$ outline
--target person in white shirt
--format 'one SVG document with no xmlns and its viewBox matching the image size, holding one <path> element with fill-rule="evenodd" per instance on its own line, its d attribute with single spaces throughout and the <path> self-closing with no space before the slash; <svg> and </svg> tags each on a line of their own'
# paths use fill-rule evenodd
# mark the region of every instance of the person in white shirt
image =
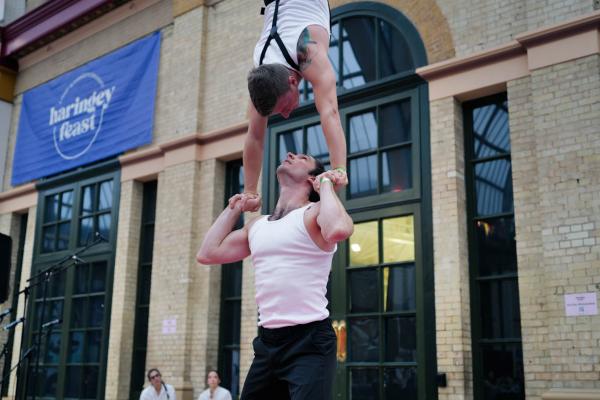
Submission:
<svg viewBox="0 0 600 400">
<path fill-rule="evenodd" d="M 219 385 L 221 381 L 219 374 L 216 370 L 210 370 L 207 375 L 207 381 L 208 389 L 201 393 L 198 400 L 232 400 L 230 392 L 226 389 L 220 386 Z"/>
<path fill-rule="evenodd" d="M 336 175 L 333 171 L 325 172 L 321 163 L 308 155 L 289 153 L 276 171 L 281 193 L 272 215 L 257 217 L 241 229 L 233 230 L 244 208 L 239 194 L 232 197 L 228 206 L 215 221 L 207 233 L 197 255 L 198 262 L 206 265 L 225 264 L 239 261 L 250 255 L 255 269 L 255 289 L 259 315 L 259 335 L 253 340 L 254 358 L 243 387 L 241 400 L 331 400 L 336 364 L 336 336 L 329 318 L 326 293 L 332 258 L 339 242 L 347 239 L 353 232 L 352 220 L 334 191 Z"/>
<path fill-rule="evenodd" d="M 147 373 L 147 377 L 150 383 L 150 385 L 143 390 L 140 396 L 140 400 L 176 400 L 176 394 L 174 389 L 172 385 L 167 384 L 162 381 L 162 377 L 160 371 L 155 368 L 151 368 Z"/>
</svg>

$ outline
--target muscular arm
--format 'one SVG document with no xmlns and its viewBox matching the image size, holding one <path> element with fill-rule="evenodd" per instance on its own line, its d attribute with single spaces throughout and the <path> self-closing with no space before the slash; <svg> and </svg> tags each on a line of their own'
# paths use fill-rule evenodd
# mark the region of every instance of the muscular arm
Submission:
<svg viewBox="0 0 600 400">
<path fill-rule="evenodd" d="M 250 254 L 247 231 L 245 228 L 232 231 L 241 214 L 240 205 L 238 201 L 238 205 L 233 208 L 227 207 L 224 210 L 215 221 L 206 234 L 201 246 L 196 256 L 198 262 L 206 265 L 230 263 L 242 260 Z"/>
<path fill-rule="evenodd" d="M 251 102 L 249 102 L 249 126 L 244 145 L 243 157 L 244 173 L 244 188 L 246 192 L 257 193 L 257 186 L 262 164 L 265 132 L 267 125 L 267 118 L 259 114 Z"/>
<path fill-rule="evenodd" d="M 297 47 L 299 64 L 303 77 L 312 84 L 315 98 L 315 104 L 320 116 L 321 124 L 330 154 L 331 168 L 346 167 L 346 142 L 339 114 L 337 99 L 335 74 L 328 57 L 329 37 L 326 30 L 319 26 L 309 26 L 300 37 Z"/>
<path fill-rule="evenodd" d="M 329 243 L 336 243 L 347 239 L 353 232 L 353 222 L 335 192 L 331 182 L 322 182 L 320 189 L 320 206 L 316 217 L 316 221 L 320 228 L 323 238 Z"/>
</svg>

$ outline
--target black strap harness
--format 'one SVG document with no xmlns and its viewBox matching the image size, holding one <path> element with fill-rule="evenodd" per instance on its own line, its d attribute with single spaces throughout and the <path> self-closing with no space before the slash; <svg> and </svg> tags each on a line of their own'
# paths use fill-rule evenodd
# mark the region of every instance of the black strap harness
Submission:
<svg viewBox="0 0 600 400">
<path fill-rule="evenodd" d="M 260 56 L 259 65 L 262 65 L 267 50 L 270 44 L 272 39 L 276 39 L 275 40 L 278 46 L 287 63 L 293 68 L 298 71 L 300 71 L 300 68 L 296 62 L 292 58 L 288 52 L 284 44 L 277 31 L 277 20 L 278 14 L 279 0 L 264 0 L 265 7 L 275 1 L 275 8 L 273 17 L 272 26 L 270 33 L 264 46 Z M 265 13 L 263 8 L 261 13 Z"/>
</svg>

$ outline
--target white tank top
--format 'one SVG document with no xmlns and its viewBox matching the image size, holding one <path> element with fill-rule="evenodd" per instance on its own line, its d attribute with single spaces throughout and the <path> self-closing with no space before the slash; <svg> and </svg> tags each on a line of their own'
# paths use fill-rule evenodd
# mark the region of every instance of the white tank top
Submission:
<svg viewBox="0 0 600 400">
<path fill-rule="evenodd" d="M 310 25 L 316 25 L 323 26 L 330 35 L 330 14 L 327 0 L 280 0 L 277 21 L 277 30 L 288 52 L 296 64 L 298 63 L 296 47 L 300 35 L 305 28 Z M 260 66 L 260 56 L 271 30 L 274 11 L 275 11 L 275 0 L 265 8 L 264 23 L 263 28 L 258 42 L 255 47 L 254 54 L 254 67 Z M 263 64 L 268 64 L 275 63 L 282 64 L 291 69 L 295 69 L 288 64 L 284 57 L 274 38 L 270 43 L 269 47 L 264 57 Z"/>
<path fill-rule="evenodd" d="M 279 220 L 269 221 L 267 216 L 263 216 L 253 224 L 249 231 L 249 244 L 255 272 L 256 301 L 259 312 L 259 326 L 272 329 L 323 320 L 330 315 L 327 309 L 326 288 L 332 260 L 337 246 L 330 252 L 323 251 L 314 242 L 308 232 L 304 223 L 304 212 L 311 204 L 294 210 Z"/>
</svg>

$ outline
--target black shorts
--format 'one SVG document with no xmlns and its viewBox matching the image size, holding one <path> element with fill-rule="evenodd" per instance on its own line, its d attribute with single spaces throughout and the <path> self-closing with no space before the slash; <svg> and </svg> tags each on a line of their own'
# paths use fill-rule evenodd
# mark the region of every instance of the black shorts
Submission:
<svg viewBox="0 0 600 400">
<path fill-rule="evenodd" d="M 259 328 L 259 336 L 253 340 L 254 358 L 244 384 L 240 400 L 278 400 L 282 399 L 301 400 L 331 400 L 333 383 L 336 365 L 336 336 L 329 318 L 324 320 L 301 325 L 274 329 Z"/>
</svg>

